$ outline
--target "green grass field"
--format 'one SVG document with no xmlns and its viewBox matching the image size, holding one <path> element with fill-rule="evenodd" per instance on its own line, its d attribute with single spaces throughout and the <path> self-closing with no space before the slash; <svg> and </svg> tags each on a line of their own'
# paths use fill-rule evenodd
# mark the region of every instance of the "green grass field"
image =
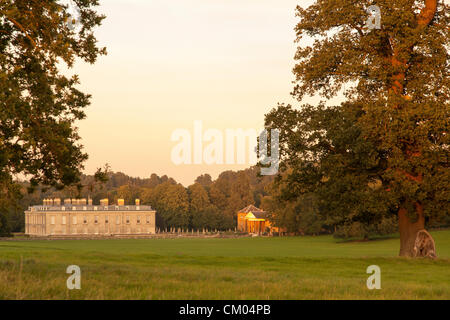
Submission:
<svg viewBox="0 0 450 320">
<path fill-rule="evenodd" d="M 438 260 L 397 258 L 399 239 L 391 239 L 363 242 L 338 242 L 330 236 L 306 237 L 215 239 L 185 239 L 112 240 L 0 241 L 0 299 L 450 299 L 450 230 L 431 232 L 436 241 Z M 80 266 L 82 273 L 81 290 L 68 290 L 65 283 L 69 275 L 65 273 L 67 266 L 74 264 Z M 366 286 L 366 267 L 374 264 L 381 267 L 381 290 L 368 290 Z"/>
</svg>

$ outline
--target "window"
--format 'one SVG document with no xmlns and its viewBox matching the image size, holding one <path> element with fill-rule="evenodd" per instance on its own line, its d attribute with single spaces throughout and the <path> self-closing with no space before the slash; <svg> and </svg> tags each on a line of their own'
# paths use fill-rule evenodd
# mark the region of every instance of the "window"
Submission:
<svg viewBox="0 0 450 320">
<path fill-rule="evenodd" d="M 116 224 L 120 224 L 120 217 L 118 214 L 116 217 Z"/>
<path fill-rule="evenodd" d="M 94 223 L 97 224 L 98 222 L 98 216 L 95 216 L 94 219 Z"/>
<path fill-rule="evenodd" d="M 140 224 L 140 220 L 141 220 L 139 215 L 138 217 L 137 215 L 137 224 Z"/>
<path fill-rule="evenodd" d="M 77 216 L 73 216 L 73 224 L 76 225 L 77 223 Z"/>
<path fill-rule="evenodd" d="M 105 216 L 105 224 L 108 224 L 109 222 L 109 217 L 107 216 Z"/>
<path fill-rule="evenodd" d="M 84 216 L 83 221 L 84 224 L 87 224 L 87 218 L 88 217 Z"/>
<path fill-rule="evenodd" d="M 62 216 L 62 225 L 65 225 L 66 223 L 66 216 Z"/>
<path fill-rule="evenodd" d="M 54 225 L 55 223 L 55 216 L 51 216 L 51 224 Z"/>
<path fill-rule="evenodd" d="M 126 216 L 126 223 L 129 224 L 130 222 L 130 216 Z"/>
<path fill-rule="evenodd" d="M 149 224 L 150 222 L 150 217 L 148 214 L 146 217 L 146 223 Z"/>
</svg>

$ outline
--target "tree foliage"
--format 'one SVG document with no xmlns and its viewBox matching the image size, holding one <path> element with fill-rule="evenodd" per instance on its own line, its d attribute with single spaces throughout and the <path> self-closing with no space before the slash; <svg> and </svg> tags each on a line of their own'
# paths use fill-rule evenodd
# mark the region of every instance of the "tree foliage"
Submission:
<svg viewBox="0 0 450 320">
<path fill-rule="evenodd" d="M 320 211 L 331 221 L 338 224 L 353 221 L 371 224 L 390 214 L 398 214 L 401 239 L 401 255 L 410 255 L 417 230 L 425 228 L 425 220 L 442 218 L 449 215 L 448 199 L 450 195 L 449 181 L 449 54 L 449 6 L 440 1 L 386 0 L 376 1 L 382 13 L 381 29 L 368 30 L 364 25 L 368 18 L 367 8 L 373 3 L 369 1 L 318 0 L 308 8 L 297 7 L 297 14 L 300 19 L 296 29 L 299 46 L 295 58 L 297 63 L 294 69 L 296 84 L 292 94 L 300 101 L 307 95 L 319 94 L 327 100 L 341 93 L 347 100 L 341 106 L 327 106 L 323 103 L 313 107 L 306 105 L 297 111 L 290 106 L 280 105 L 266 116 L 266 127 L 281 129 L 281 151 L 288 183 L 283 194 L 289 199 L 311 191 L 318 196 Z M 306 41 L 314 39 L 312 46 Z"/>
<path fill-rule="evenodd" d="M 68 22 L 71 18 L 67 9 L 56 1 L 34 0 L 1 0 L 0 5 L 0 190 L 0 204 L 3 211 L 10 204 L 8 200 L 17 198 L 20 190 L 14 182 L 17 177 L 26 176 L 30 178 L 30 188 L 34 188 L 39 184 L 60 187 L 78 182 L 83 162 L 87 157 L 78 141 L 80 138 L 74 125 L 75 121 L 85 118 L 84 108 L 89 105 L 90 95 L 76 89 L 79 82 L 78 75 L 67 76 L 61 70 L 62 66 L 72 67 L 77 58 L 93 64 L 98 56 L 106 53 L 106 49 L 98 47 L 93 31 L 95 27 L 100 25 L 104 17 L 96 13 L 97 0 L 75 0 L 82 16 L 78 28 L 71 28 Z"/>
</svg>

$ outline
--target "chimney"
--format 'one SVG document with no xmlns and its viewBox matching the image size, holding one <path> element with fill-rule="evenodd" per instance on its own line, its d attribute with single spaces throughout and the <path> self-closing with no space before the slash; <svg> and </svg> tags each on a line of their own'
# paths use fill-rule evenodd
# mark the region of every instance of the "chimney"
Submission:
<svg viewBox="0 0 450 320">
<path fill-rule="evenodd" d="M 109 202 L 109 201 L 106 197 L 105 199 L 101 199 L 100 201 L 100 205 L 104 206 L 108 206 Z"/>
<path fill-rule="evenodd" d="M 78 204 L 78 200 L 74 198 L 72 198 L 72 205 L 77 205 Z"/>
<path fill-rule="evenodd" d="M 140 199 L 135 199 L 135 205 L 138 206 L 140 205 Z"/>
<path fill-rule="evenodd" d="M 71 199 L 70 198 L 66 198 L 65 200 L 64 198 L 64 204 L 66 205 L 70 205 L 71 203 Z"/>
<path fill-rule="evenodd" d="M 47 203 L 47 199 L 45 199 L 47 198 L 43 199 L 43 204 L 45 207 Z"/>
<path fill-rule="evenodd" d="M 93 202 L 93 201 L 90 197 L 88 200 L 88 205 L 91 206 L 92 206 Z"/>
<path fill-rule="evenodd" d="M 61 204 L 61 199 L 60 198 L 56 198 L 53 200 L 53 204 L 56 206 L 60 206 Z"/>
<path fill-rule="evenodd" d="M 124 206 L 124 199 L 118 199 L 117 201 L 117 205 L 120 206 Z"/>
<path fill-rule="evenodd" d="M 79 204 L 82 205 L 86 205 L 87 201 L 86 198 L 81 198 L 83 199 L 79 199 Z"/>
</svg>

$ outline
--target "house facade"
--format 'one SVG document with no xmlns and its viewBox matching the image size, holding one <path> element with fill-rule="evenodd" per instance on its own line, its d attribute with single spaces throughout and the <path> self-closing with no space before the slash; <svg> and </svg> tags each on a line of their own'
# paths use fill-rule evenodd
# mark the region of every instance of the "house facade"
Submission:
<svg viewBox="0 0 450 320">
<path fill-rule="evenodd" d="M 62 204 L 60 199 L 45 199 L 42 205 L 33 206 L 28 208 L 25 212 L 25 234 L 32 236 L 72 236 L 95 235 L 136 235 L 155 234 L 156 230 L 155 219 L 156 211 L 149 206 L 141 205 L 138 198 L 134 205 L 125 205 L 124 200 L 120 198 L 116 205 L 109 205 L 107 198 L 101 201 L 99 205 L 93 205 L 91 200 L 81 199 L 66 199 Z"/>
<path fill-rule="evenodd" d="M 252 205 L 250 205 L 240 210 L 237 214 L 237 227 L 238 231 L 243 232 L 256 234 L 260 234 L 268 232 L 269 234 L 271 231 L 271 225 L 267 217 L 266 212 Z"/>
</svg>

